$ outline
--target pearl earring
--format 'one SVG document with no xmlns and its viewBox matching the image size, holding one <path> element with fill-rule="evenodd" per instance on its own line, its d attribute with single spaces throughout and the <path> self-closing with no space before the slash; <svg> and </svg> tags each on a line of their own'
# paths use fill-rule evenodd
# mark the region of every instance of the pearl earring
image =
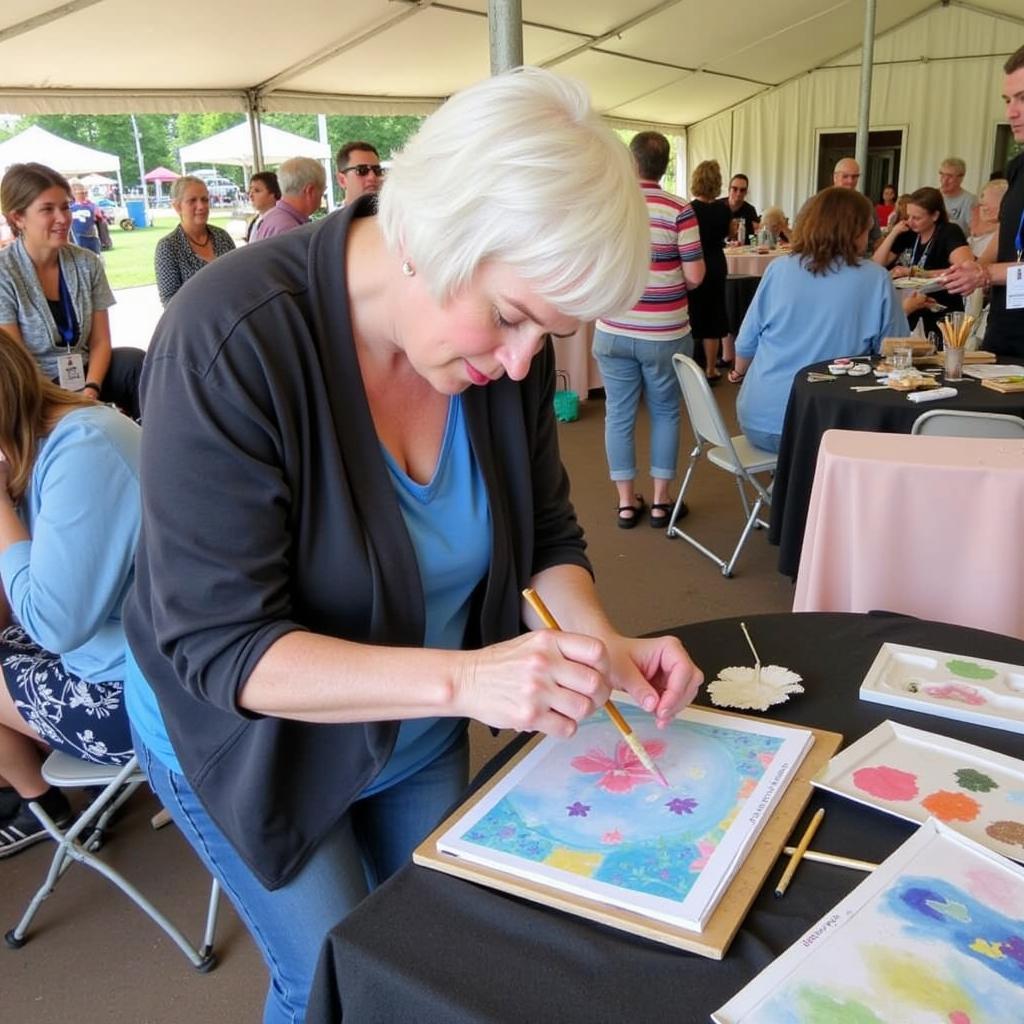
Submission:
<svg viewBox="0 0 1024 1024">
<path fill-rule="evenodd" d="M 412 277 L 415 276 L 416 272 L 410 260 L 404 259 L 401 265 L 401 269 L 403 274 L 408 277 Z"/>
</svg>

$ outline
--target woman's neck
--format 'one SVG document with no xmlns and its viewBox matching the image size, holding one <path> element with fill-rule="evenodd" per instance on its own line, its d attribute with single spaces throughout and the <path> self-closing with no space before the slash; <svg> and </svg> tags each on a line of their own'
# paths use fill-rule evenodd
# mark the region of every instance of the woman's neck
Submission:
<svg viewBox="0 0 1024 1024">
<path fill-rule="evenodd" d="M 189 240 L 195 244 L 201 246 L 208 244 L 212 237 L 207 224 L 186 226 L 183 222 L 182 227 Z"/>
<path fill-rule="evenodd" d="M 930 242 L 936 230 L 936 224 L 933 223 L 925 230 L 919 233 L 919 238 L 921 242 L 926 243 Z"/>
<path fill-rule="evenodd" d="M 51 269 L 58 265 L 60 248 L 31 243 L 23 237 L 23 244 L 33 264 L 38 270 Z"/>
</svg>

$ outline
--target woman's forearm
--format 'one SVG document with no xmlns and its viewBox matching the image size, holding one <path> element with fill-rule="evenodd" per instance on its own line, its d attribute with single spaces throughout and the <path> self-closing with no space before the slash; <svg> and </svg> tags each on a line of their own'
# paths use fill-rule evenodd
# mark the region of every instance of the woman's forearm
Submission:
<svg viewBox="0 0 1024 1024">
<path fill-rule="evenodd" d="M 104 310 L 94 313 L 88 344 L 89 357 L 86 376 L 88 384 L 93 384 L 101 388 L 109 368 L 112 350 L 109 317 L 108 311 Z"/>
</svg>

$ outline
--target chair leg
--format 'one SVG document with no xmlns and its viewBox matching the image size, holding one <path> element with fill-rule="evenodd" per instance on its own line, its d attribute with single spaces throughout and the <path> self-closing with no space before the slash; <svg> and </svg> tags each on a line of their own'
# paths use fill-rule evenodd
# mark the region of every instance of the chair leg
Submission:
<svg viewBox="0 0 1024 1024">
<path fill-rule="evenodd" d="M 731 577 L 734 566 L 745 543 L 757 520 L 757 517 L 763 504 L 763 498 L 759 496 L 752 509 L 741 534 L 738 542 L 727 564 L 723 565 L 722 572 L 723 576 L 727 577 Z"/>
<path fill-rule="evenodd" d="M 667 528 L 666 533 L 670 538 L 680 533 L 675 526 L 679 511 L 683 503 L 685 494 L 691 480 L 696 465 L 702 454 L 702 444 L 698 442 L 690 454 L 689 460 Z"/>
</svg>

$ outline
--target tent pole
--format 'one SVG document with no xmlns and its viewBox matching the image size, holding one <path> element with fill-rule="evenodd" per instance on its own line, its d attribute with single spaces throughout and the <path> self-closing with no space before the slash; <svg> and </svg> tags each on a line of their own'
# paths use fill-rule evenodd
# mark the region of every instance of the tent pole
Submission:
<svg viewBox="0 0 1024 1024">
<path fill-rule="evenodd" d="M 868 160 L 871 93 L 875 28 L 876 0 L 865 0 L 864 32 L 862 50 L 858 120 L 855 157 L 861 168 L 861 175 L 859 183 L 860 192 L 868 192 Z"/>
<path fill-rule="evenodd" d="M 333 212 L 336 206 L 334 195 L 335 181 L 333 171 L 333 158 L 330 154 L 322 160 L 325 170 L 327 186 L 326 193 L 328 208 L 328 212 Z M 329 148 L 329 142 L 326 115 L 318 113 L 317 118 L 319 141 Z"/>
<path fill-rule="evenodd" d="M 247 91 L 248 113 L 252 145 L 253 159 L 253 172 L 262 171 L 264 167 L 262 148 L 260 109 L 259 95 L 255 89 Z"/>
<path fill-rule="evenodd" d="M 523 65 L 522 0 L 488 0 L 488 19 L 490 43 L 490 68 L 493 76 Z"/>
<path fill-rule="evenodd" d="M 150 210 L 145 178 L 145 168 L 141 145 L 141 139 L 135 115 L 132 113 L 130 118 L 134 139 L 140 177 L 140 181 L 144 205 L 144 219 L 147 225 L 151 225 L 151 219 Z"/>
</svg>

